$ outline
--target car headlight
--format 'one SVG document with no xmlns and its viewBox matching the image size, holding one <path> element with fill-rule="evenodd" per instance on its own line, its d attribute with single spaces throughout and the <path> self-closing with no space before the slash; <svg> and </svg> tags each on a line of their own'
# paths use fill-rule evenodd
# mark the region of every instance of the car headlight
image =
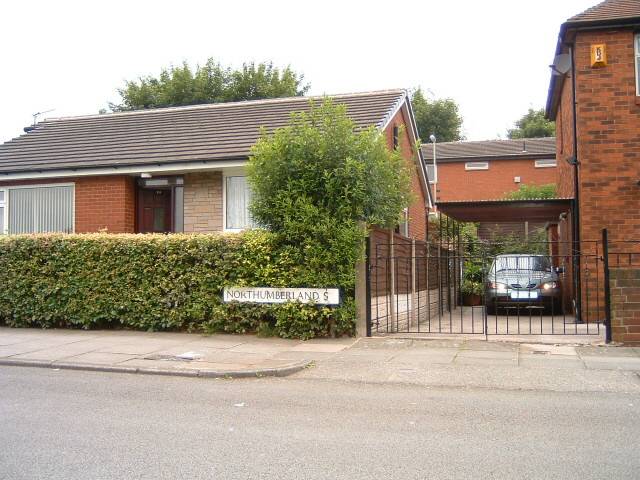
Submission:
<svg viewBox="0 0 640 480">
<path fill-rule="evenodd" d="M 506 292 L 508 287 L 506 284 L 497 282 L 491 282 L 490 284 L 490 288 L 496 290 L 500 293 L 504 293 Z"/>
<path fill-rule="evenodd" d="M 545 290 L 548 290 L 557 288 L 557 282 L 546 282 L 542 284 L 542 288 Z"/>
</svg>

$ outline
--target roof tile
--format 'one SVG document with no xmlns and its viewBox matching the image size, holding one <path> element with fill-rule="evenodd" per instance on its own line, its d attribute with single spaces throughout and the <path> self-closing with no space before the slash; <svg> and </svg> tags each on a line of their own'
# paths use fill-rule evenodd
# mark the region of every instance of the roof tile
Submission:
<svg viewBox="0 0 640 480">
<path fill-rule="evenodd" d="M 542 156 L 556 157 L 556 140 L 554 136 L 544 138 L 536 138 L 508 140 L 466 141 L 436 143 L 436 154 L 437 160 L 458 160 L 462 161 L 470 159 L 487 158 L 528 158 Z M 433 160 L 433 149 L 431 144 L 424 144 L 421 149 L 426 160 Z"/>
<path fill-rule="evenodd" d="M 606 0 L 568 19 L 568 23 L 596 22 L 612 20 L 616 20 L 640 17 L 640 0 Z"/>
</svg>

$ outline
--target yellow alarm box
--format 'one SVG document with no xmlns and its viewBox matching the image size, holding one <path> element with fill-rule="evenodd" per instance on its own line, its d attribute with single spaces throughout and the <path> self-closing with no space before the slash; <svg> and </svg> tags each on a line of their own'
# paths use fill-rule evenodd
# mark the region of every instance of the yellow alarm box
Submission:
<svg viewBox="0 0 640 480">
<path fill-rule="evenodd" d="M 607 61 L 606 44 L 592 44 L 591 47 L 591 67 L 603 67 L 607 65 Z"/>
</svg>

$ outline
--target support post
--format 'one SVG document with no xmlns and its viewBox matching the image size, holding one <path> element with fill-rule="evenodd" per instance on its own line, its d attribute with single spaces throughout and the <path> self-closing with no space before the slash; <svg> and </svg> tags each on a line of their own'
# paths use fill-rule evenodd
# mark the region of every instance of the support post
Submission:
<svg viewBox="0 0 640 480">
<path fill-rule="evenodd" d="M 390 283 L 390 301 L 389 305 L 390 321 L 390 325 L 389 332 L 395 332 L 396 330 L 395 326 L 396 318 L 396 280 L 395 269 L 396 263 L 395 259 L 394 236 L 394 232 L 390 228 L 389 233 L 389 249 Z"/>
<path fill-rule="evenodd" d="M 612 342 L 611 309 L 610 274 L 609 269 L 608 230 L 603 228 L 602 233 L 603 255 L 604 281 L 605 311 L 605 342 L 608 343 Z"/>
<path fill-rule="evenodd" d="M 359 337 L 363 335 L 371 336 L 371 280 L 370 276 L 371 264 L 371 236 L 365 237 L 365 257 L 364 261 L 359 261 L 356 265 L 356 285 L 355 290 L 356 312 L 356 333 Z"/>
<path fill-rule="evenodd" d="M 409 331 L 416 323 L 416 251 L 415 238 L 412 238 L 411 245 L 411 318 L 411 322 L 409 326 Z"/>
</svg>

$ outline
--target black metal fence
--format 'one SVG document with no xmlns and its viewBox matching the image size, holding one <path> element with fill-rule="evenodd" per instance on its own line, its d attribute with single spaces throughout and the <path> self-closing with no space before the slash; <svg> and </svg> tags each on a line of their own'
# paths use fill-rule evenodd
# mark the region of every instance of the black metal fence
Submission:
<svg viewBox="0 0 640 480">
<path fill-rule="evenodd" d="M 465 243 L 458 239 L 444 243 L 430 244 L 395 235 L 391 237 L 371 237 L 367 250 L 368 290 L 368 334 L 416 333 L 421 334 L 536 335 L 600 335 L 608 317 L 605 282 L 605 252 L 601 241 L 583 242 L 579 245 L 568 242 L 531 242 L 527 252 L 506 253 L 499 243 Z"/>
</svg>

